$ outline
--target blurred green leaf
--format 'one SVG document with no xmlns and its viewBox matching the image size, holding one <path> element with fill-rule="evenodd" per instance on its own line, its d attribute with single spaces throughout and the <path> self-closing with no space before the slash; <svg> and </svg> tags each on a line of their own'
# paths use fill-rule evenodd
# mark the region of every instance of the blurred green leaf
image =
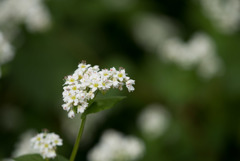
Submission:
<svg viewBox="0 0 240 161">
<path fill-rule="evenodd" d="M 108 109 L 112 108 L 115 104 L 122 100 L 126 98 L 125 96 L 113 96 L 115 97 L 100 98 L 96 99 L 89 108 L 88 107 L 84 113 L 83 113 L 81 117 L 82 117 L 82 118 L 87 116 L 88 114 L 95 113 Z"/>
<path fill-rule="evenodd" d="M 53 160 L 56 161 L 67 161 L 69 160 L 64 157 L 60 155 L 59 155 Z"/>
<path fill-rule="evenodd" d="M 38 154 L 28 154 L 30 155 L 25 155 L 18 157 L 13 160 L 17 161 L 46 161 Z M 67 161 L 69 160 L 64 157 L 59 155 L 52 160 L 54 161 Z"/>
</svg>

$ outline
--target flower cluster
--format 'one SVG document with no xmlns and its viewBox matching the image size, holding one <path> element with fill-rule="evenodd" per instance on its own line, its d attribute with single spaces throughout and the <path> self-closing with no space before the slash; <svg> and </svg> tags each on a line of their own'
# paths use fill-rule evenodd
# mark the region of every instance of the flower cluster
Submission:
<svg viewBox="0 0 240 161">
<path fill-rule="evenodd" d="M 108 131 L 104 133 L 99 144 L 92 149 L 88 155 L 88 160 L 91 161 L 132 161 L 140 159 L 143 156 L 145 149 L 144 143 L 139 139 L 133 136 L 125 136 L 120 133 L 116 131 L 110 130 L 108 130 Z"/>
<path fill-rule="evenodd" d="M 125 69 L 121 68 L 117 70 L 113 67 L 109 69 L 104 69 L 100 70 L 98 65 L 92 67 L 90 64 L 86 64 L 84 61 L 78 65 L 78 69 L 73 74 L 66 77 L 66 81 L 64 84 L 63 101 L 65 102 L 62 106 L 64 110 L 68 111 L 68 118 L 74 118 L 76 113 L 83 113 L 88 106 L 90 100 L 94 98 L 98 90 L 105 92 L 111 88 L 117 88 L 121 91 L 125 84 L 129 92 L 134 91 L 134 87 L 135 81 L 129 78 L 125 72 Z"/>
<path fill-rule="evenodd" d="M 57 134 L 53 133 L 49 133 L 43 132 L 45 133 L 40 133 L 36 135 L 36 136 L 31 139 L 31 143 L 32 143 L 34 149 L 38 150 L 44 159 L 47 158 L 52 158 L 56 157 L 56 146 L 60 146 L 64 143 L 62 143 L 62 139 Z"/>
</svg>

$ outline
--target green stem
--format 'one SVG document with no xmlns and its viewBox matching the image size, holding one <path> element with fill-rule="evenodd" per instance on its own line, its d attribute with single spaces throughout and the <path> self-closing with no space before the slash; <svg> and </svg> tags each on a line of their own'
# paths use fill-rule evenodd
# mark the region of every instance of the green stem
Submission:
<svg viewBox="0 0 240 161">
<path fill-rule="evenodd" d="M 79 131 L 77 139 L 76 139 L 74 147 L 69 161 L 74 161 L 74 160 L 76 156 L 79 145 L 83 132 L 86 120 L 86 116 L 85 116 L 83 117 L 82 118 L 81 125 Z M 98 89 L 95 93 L 95 98 L 89 101 L 88 108 L 90 108 L 96 97 L 98 93 Z"/>
<path fill-rule="evenodd" d="M 84 126 L 86 121 L 86 117 L 83 117 L 81 123 L 81 125 L 79 131 L 78 136 L 75 143 L 72 153 L 70 159 L 70 161 L 74 161 L 74 160 L 76 156 L 79 145 L 81 139 L 82 133 L 83 135 Z"/>
</svg>

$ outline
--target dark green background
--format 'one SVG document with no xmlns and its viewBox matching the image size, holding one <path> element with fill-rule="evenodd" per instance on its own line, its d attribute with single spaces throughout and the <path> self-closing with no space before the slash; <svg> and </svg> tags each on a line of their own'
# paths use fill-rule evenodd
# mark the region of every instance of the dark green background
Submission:
<svg viewBox="0 0 240 161">
<path fill-rule="evenodd" d="M 136 90 L 129 95 L 125 89 L 121 94 L 129 97 L 112 110 L 113 114 L 107 117 L 107 121 L 99 127 L 93 140 L 86 146 L 80 148 L 80 152 L 77 156 L 78 160 L 85 161 L 87 153 L 98 141 L 104 129 L 112 128 L 127 134 L 135 135 L 145 140 L 147 150 L 143 161 L 240 161 L 240 76 L 239 72 L 240 66 L 240 32 L 230 35 L 224 35 L 216 29 L 204 15 L 200 6 L 195 1 L 183 0 L 139 0 L 131 6 L 118 10 L 107 6 L 100 0 L 93 1 L 89 0 L 47 0 L 46 4 L 50 11 L 52 19 L 52 28 L 45 33 L 29 33 L 24 26 L 20 27 L 22 31 L 15 43 L 17 48 L 15 58 L 3 67 L 5 74 L 0 80 L 0 105 L 1 111 L 13 110 L 18 112 L 4 113 L 4 117 L 8 119 L 12 128 L 6 127 L 4 122 L 0 122 L 0 158 L 5 158 L 10 156 L 15 144 L 19 139 L 19 135 L 29 129 L 40 130 L 46 128 L 59 134 L 64 140 L 64 146 L 59 148 L 59 153 L 67 157 L 71 154 L 72 145 L 61 132 L 60 123 L 63 116 L 59 114 L 62 110 L 62 86 L 64 76 L 72 73 L 77 67 L 78 63 L 84 60 L 93 65 L 98 64 L 101 68 L 118 67 L 125 67 L 127 72 L 136 82 Z M 181 25 L 182 39 L 187 39 L 196 32 L 202 31 L 210 35 L 217 45 L 217 51 L 225 66 L 225 74 L 206 81 L 198 77 L 195 70 L 186 71 L 176 65 L 163 63 L 156 53 L 148 53 L 134 40 L 132 32 L 132 20 L 138 13 L 152 13 L 160 16 L 165 15 L 176 21 Z M 135 121 L 141 110 L 148 105 L 156 102 L 166 106 L 172 117 L 171 125 L 164 135 L 155 141 L 150 141 L 142 137 Z"/>
</svg>

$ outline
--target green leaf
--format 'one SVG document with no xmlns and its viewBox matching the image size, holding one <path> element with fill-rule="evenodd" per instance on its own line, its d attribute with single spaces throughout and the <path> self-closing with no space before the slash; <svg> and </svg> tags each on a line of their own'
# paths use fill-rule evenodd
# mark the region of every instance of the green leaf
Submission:
<svg viewBox="0 0 240 161">
<path fill-rule="evenodd" d="M 30 155 L 24 155 L 13 159 L 16 161 L 46 161 L 38 154 L 28 154 Z"/>
<path fill-rule="evenodd" d="M 95 113 L 108 109 L 112 108 L 115 104 L 122 100 L 126 98 L 125 96 L 113 96 L 115 97 L 100 98 L 96 99 L 90 106 L 91 107 L 88 107 L 82 115 L 81 117 L 83 118 L 87 116 L 88 114 Z"/>
<path fill-rule="evenodd" d="M 28 154 L 30 155 L 25 155 L 15 158 L 14 157 L 14 161 L 46 161 L 46 160 L 42 158 L 43 157 L 38 154 Z M 62 156 L 59 155 L 53 159 L 49 159 L 49 161 L 68 161 L 68 159 L 67 159 Z"/>
<path fill-rule="evenodd" d="M 60 155 L 59 154 L 56 158 L 55 157 L 53 161 L 70 161 L 64 157 Z"/>
</svg>

